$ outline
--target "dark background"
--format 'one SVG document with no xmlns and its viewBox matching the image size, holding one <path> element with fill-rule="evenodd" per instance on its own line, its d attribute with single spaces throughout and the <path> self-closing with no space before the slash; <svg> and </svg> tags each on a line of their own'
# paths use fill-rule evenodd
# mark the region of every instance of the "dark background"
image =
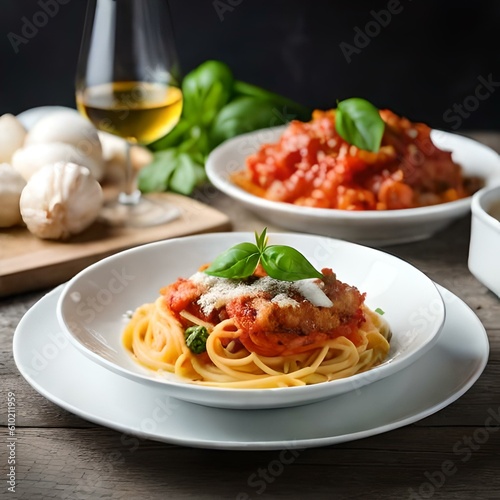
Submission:
<svg viewBox="0 0 500 500">
<path fill-rule="evenodd" d="M 461 130 L 480 129 L 500 129 L 500 88 L 493 88 L 484 100 L 476 101 L 476 109 L 459 122 L 447 120 L 442 116 L 455 105 L 462 105 L 469 96 L 469 105 L 474 104 L 473 96 L 481 78 L 500 82 L 500 1 L 455 1 L 399 0 L 403 11 L 392 16 L 391 21 L 348 63 L 340 48 L 342 42 L 354 45 L 355 28 L 362 30 L 373 17 L 372 12 L 387 9 L 390 1 L 260 0 L 169 0 L 181 66 L 184 74 L 207 58 L 220 59 L 229 64 L 237 78 L 254 83 L 295 99 L 308 106 L 323 108 L 335 106 L 336 100 L 354 96 L 366 97 L 379 107 L 387 107 L 416 121 L 423 121 L 436 128 Z M 8 34 L 20 35 L 25 18 L 31 21 L 46 0 L 2 0 L 0 15 L 0 114 L 10 112 L 15 114 L 31 107 L 53 104 L 74 106 L 73 81 L 87 2 L 83 0 L 59 0 L 66 2 L 31 39 L 14 49 Z"/>
</svg>

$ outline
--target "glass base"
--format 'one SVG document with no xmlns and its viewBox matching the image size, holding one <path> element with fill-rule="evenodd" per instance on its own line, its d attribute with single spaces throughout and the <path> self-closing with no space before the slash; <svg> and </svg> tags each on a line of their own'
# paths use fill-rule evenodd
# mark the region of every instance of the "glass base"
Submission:
<svg viewBox="0 0 500 500">
<path fill-rule="evenodd" d="M 148 227 L 166 223 L 178 218 L 180 215 L 180 210 L 176 207 L 166 202 L 159 200 L 155 200 L 143 197 L 138 190 L 131 194 L 120 193 L 118 200 L 105 204 L 100 213 L 99 220 L 111 226 L 134 227 Z"/>
</svg>

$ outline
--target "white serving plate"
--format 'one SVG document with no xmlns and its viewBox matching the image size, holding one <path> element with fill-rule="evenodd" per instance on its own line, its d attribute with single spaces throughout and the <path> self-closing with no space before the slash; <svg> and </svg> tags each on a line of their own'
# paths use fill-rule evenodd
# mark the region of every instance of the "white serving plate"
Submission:
<svg viewBox="0 0 500 500">
<path fill-rule="evenodd" d="M 433 206 L 412 209 L 379 211 L 351 211 L 297 206 L 292 204 L 267 200 L 249 193 L 234 184 L 230 179 L 231 174 L 244 168 L 247 156 L 257 151 L 262 144 L 276 142 L 286 127 L 278 127 L 253 132 L 236 137 L 225 142 L 212 151 L 206 162 L 206 172 L 211 182 L 219 189 L 257 214 L 263 219 L 284 228 L 300 231 L 325 235 L 374 246 L 380 246 L 422 240 L 430 237 L 470 211 L 471 198 Z M 500 156 L 493 150 L 471 139 L 442 131 L 433 130 L 431 136 L 434 143 L 443 150 L 452 151 L 454 161 L 462 165 L 465 175 L 484 177 L 487 186 L 500 182 Z"/>
<path fill-rule="evenodd" d="M 76 349 L 62 332 L 56 320 L 54 312 L 63 287 L 61 286 L 44 297 L 28 311 L 19 324 L 14 335 L 13 350 L 15 362 L 22 375 L 35 390 L 60 407 L 90 421 L 130 435 L 185 446 L 234 450 L 265 450 L 302 449 L 336 444 L 369 437 L 405 426 L 429 416 L 454 402 L 468 390 L 480 376 L 488 360 L 489 347 L 485 329 L 473 311 L 457 297 L 442 287 L 438 287 L 445 301 L 447 313 L 444 328 L 434 347 L 411 365 L 397 374 L 351 392 L 313 404 L 284 409 L 243 411 L 214 408 L 192 404 L 168 396 L 161 386 L 138 384 L 95 363 Z"/>
<path fill-rule="evenodd" d="M 60 326 L 67 333 L 72 344 L 93 361 L 121 375 L 146 385 L 162 389 L 167 394 L 180 399 L 204 405 L 227 408 L 270 408 L 300 405 L 317 401 L 351 391 L 394 374 L 414 362 L 435 344 L 444 321 L 445 312 L 443 302 L 433 282 L 410 264 L 384 252 L 344 241 L 303 234 L 269 234 L 269 243 L 290 245 L 303 253 L 317 269 L 332 267 L 340 280 L 355 286 L 367 294 L 366 304 L 373 309 L 378 307 L 386 312 L 385 316 L 392 329 L 391 349 L 386 361 L 373 369 L 344 379 L 309 386 L 268 389 L 235 389 L 199 386 L 157 373 L 142 367 L 131 358 L 122 345 L 122 332 L 127 320 L 123 314 L 156 299 L 161 288 L 181 277 L 189 277 L 203 264 L 211 261 L 219 254 L 234 244 L 254 240 L 252 233 L 213 233 L 169 240 L 146 245 L 111 256 L 91 266 L 74 277 L 63 290 L 57 308 L 57 314 Z"/>
</svg>

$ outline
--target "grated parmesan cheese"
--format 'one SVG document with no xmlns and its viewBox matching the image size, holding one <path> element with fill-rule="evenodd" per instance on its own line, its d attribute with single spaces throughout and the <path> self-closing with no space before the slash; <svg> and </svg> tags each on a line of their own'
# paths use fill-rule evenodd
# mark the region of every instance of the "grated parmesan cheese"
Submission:
<svg viewBox="0 0 500 500">
<path fill-rule="evenodd" d="M 286 307 L 295 307 L 299 306 L 299 303 L 294 299 L 290 297 L 286 294 L 284 293 L 280 293 L 271 299 L 271 302 L 277 304 L 279 308 Z"/>
<path fill-rule="evenodd" d="M 410 128 L 406 130 L 406 133 L 411 139 L 415 139 L 418 135 L 418 133 L 416 129 Z"/>
<path fill-rule="evenodd" d="M 320 283 L 313 280 L 303 280 L 292 282 L 277 280 L 268 276 L 249 282 L 210 276 L 202 272 L 197 272 L 189 279 L 201 288 L 201 294 L 197 302 L 204 314 L 208 315 L 215 309 L 219 309 L 235 298 L 243 296 L 248 297 L 255 297 L 264 293 L 269 294 L 272 302 L 281 307 L 296 307 L 300 304 L 290 296 L 294 294 L 299 294 L 315 306 L 320 307 L 331 307 L 333 304 L 320 287 Z"/>
</svg>

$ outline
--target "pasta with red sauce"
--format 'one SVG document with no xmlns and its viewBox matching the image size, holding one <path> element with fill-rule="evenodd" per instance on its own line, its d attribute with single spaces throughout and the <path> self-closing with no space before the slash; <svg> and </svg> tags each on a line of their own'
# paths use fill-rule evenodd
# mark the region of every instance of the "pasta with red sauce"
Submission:
<svg viewBox="0 0 500 500">
<path fill-rule="evenodd" d="M 332 270 L 324 268 L 321 273 L 324 278 L 292 282 L 277 280 L 266 275 L 261 269 L 245 279 L 231 279 L 209 276 L 201 270 L 189 278 L 181 278 L 164 288 L 155 302 L 138 307 L 123 334 L 124 346 L 138 363 L 157 372 L 173 373 L 180 379 L 194 384 L 241 389 L 288 387 L 320 383 L 350 376 L 369 369 L 383 362 L 389 351 L 390 329 L 380 314 L 369 309 L 365 303 L 365 295 L 356 288 L 340 281 Z M 187 346 L 186 335 L 190 328 L 206 328 L 205 348 L 195 353 Z"/>
<path fill-rule="evenodd" d="M 235 173 L 232 177 L 233 182 L 250 193 L 271 200 L 303 206 L 348 210 L 389 210 L 421 207 L 453 201 L 467 197 L 481 187 L 480 179 L 465 177 L 460 166 L 453 161 L 451 153 L 440 149 L 432 142 L 430 128 L 422 123 L 414 123 L 387 110 L 380 110 L 380 116 L 386 124 L 380 149 L 376 152 L 362 150 L 346 142 L 338 133 L 335 126 L 335 110 L 325 111 L 316 110 L 310 122 L 292 121 L 275 144 L 263 144 L 258 151 L 247 158 L 245 170 Z"/>
</svg>

